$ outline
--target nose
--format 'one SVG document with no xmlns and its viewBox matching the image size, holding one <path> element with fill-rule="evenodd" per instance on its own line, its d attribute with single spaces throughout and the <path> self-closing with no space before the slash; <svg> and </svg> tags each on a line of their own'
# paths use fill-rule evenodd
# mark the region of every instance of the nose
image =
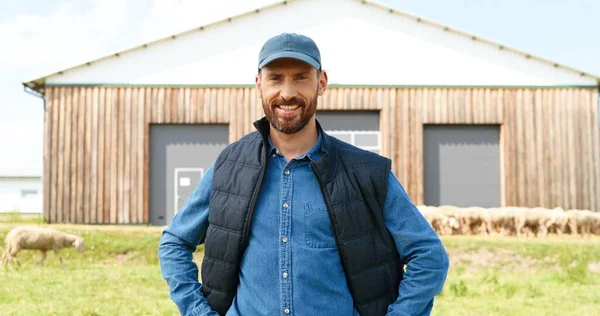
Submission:
<svg viewBox="0 0 600 316">
<path fill-rule="evenodd" d="M 297 90 L 292 81 L 291 83 L 290 80 L 286 80 L 280 92 L 280 96 L 285 100 L 289 100 L 292 98 L 297 96 Z"/>
</svg>

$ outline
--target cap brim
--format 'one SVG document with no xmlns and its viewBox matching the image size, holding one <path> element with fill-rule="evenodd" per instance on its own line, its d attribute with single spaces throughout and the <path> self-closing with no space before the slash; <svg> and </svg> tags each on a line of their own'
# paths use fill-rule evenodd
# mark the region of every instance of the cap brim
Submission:
<svg viewBox="0 0 600 316">
<path fill-rule="evenodd" d="M 278 59 L 285 58 L 290 58 L 302 61 L 310 65 L 318 70 L 321 68 L 319 62 L 313 58 L 305 54 L 292 51 L 284 51 L 286 52 L 281 52 L 270 55 L 261 62 L 258 67 L 260 69 L 272 62 Z"/>
</svg>

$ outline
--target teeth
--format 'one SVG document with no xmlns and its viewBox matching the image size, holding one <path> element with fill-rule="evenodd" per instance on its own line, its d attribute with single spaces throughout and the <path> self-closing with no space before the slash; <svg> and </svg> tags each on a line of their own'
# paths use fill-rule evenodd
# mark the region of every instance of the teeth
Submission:
<svg viewBox="0 0 600 316">
<path fill-rule="evenodd" d="M 300 106 L 298 105 L 281 105 L 278 107 L 284 110 L 294 110 L 298 108 Z"/>
</svg>

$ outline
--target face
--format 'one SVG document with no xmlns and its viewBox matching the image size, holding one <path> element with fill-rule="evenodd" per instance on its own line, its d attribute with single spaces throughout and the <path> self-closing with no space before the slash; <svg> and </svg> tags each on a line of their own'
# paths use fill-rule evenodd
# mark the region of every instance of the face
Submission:
<svg viewBox="0 0 600 316">
<path fill-rule="evenodd" d="M 81 253 L 82 252 L 84 251 L 83 239 L 79 238 L 77 238 L 73 243 L 73 247 L 75 247 L 77 251 Z"/>
<path fill-rule="evenodd" d="M 313 67 L 303 62 L 293 59 L 278 59 L 263 67 L 256 78 L 256 87 L 260 97 L 265 115 L 275 129 L 280 132 L 287 134 L 297 133 L 305 127 L 314 117 L 316 110 L 318 97 L 324 93 L 327 83 L 327 73 L 319 72 Z"/>
</svg>

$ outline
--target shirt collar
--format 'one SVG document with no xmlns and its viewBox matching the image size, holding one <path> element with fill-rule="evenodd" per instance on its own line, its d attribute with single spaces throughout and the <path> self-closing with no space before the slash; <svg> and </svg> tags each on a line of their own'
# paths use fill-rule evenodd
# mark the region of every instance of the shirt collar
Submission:
<svg viewBox="0 0 600 316">
<path fill-rule="evenodd" d="M 314 160 L 318 160 L 321 156 L 322 154 L 321 149 L 322 137 L 322 133 L 318 133 L 318 138 L 316 143 L 310 151 L 306 153 L 294 158 L 294 159 L 301 160 L 305 158 L 307 158 L 312 161 Z M 277 154 L 277 155 L 281 156 L 281 154 L 277 148 L 276 148 L 271 139 L 269 135 L 268 137 L 269 155 Z"/>
</svg>

